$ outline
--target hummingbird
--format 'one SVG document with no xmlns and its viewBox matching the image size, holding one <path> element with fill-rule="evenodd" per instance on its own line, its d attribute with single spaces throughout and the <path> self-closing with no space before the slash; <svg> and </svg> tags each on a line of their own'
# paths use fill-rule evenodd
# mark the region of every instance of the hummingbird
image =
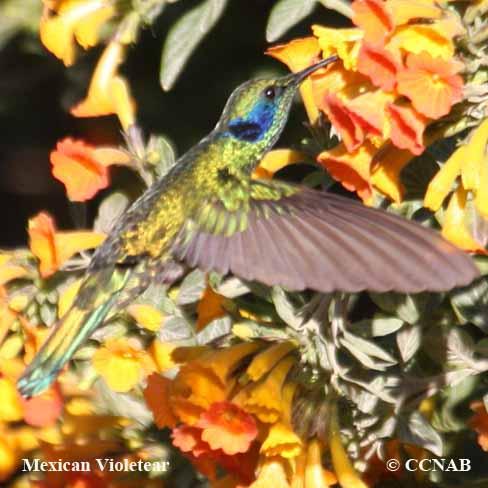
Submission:
<svg viewBox="0 0 488 488">
<path fill-rule="evenodd" d="M 168 173 L 149 187 L 118 220 L 102 245 L 94 252 L 81 286 L 72 306 L 56 325 L 18 382 L 18 390 L 25 397 L 37 395 L 49 386 L 78 349 L 111 312 L 118 310 L 140 294 L 152 283 L 173 283 L 192 267 L 224 274 L 231 273 L 243 279 L 296 291 L 310 289 L 324 293 L 338 291 L 352 293 L 361 291 L 415 293 L 425 291 L 444 291 L 469 284 L 479 273 L 470 258 L 435 231 L 382 210 L 367 207 L 349 198 L 278 180 L 253 179 L 252 173 L 265 153 L 276 143 L 287 121 L 293 100 L 300 83 L 317 70 L 337 61 L 337 56 L 331 56 L 299 72 L 276 78 L 251 80 L 238 87 L 231 95 L 215 128 L 178 160 Z"/>
</svg>

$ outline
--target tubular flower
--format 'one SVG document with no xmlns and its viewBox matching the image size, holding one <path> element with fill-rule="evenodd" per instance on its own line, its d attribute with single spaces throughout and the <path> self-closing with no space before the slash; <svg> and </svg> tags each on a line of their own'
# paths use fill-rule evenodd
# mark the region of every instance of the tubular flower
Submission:
<svg viewBox="0 0 488 488">
<path fill-rule="evenodd" d="M 353 152 L 349 152 L 345 146 L 341 144 L 328 151 L 323 151 L 318 157 L 319 163 L 323 165 L 331 175 L 335 179 L 341 182 L 344 187 L 350 191 L 355 191 L 362 200 L 366 203 L 370 201 L 372 194 L 370 175 L 371 162 L 376 150 L 372 144 L 368 143 L 360 146 Z"/>
<path fill-rule="evenodd" d="M 340 59 L 328 67 L 314 73 L 309 79 L 315 107 L 326 115 L 342 144 L 319 154 L 318 159 L 345 188 L 357 192 L 364 202 L 372 203 L 373 191 L 377 190 L 395 201 L 400 203 L 403 193 L 399 173 L 412 157 L 422 154 L 427 142 L 432 143 L 431 131 L 424 135 L 430 123 L 450 113 L 453 106 L 463 100 L 464 81 L 459 73 L 464 72 L 464 64 L 455 59 L 458 37 L 466 33 L 458 14 L 429 0 L 408 1 L 404 0 L 355 0 L 352 4 L 352 19 L 356 27 L 349 29 L 335 29 L 318 26 L 312 26 L 323 59 L 335 53 Z M 299 56 L 296 43 L 273 48 L 270 53 L 291 67 Z M 375 147 L 379 155 L 392 145 L 401 150 L 401 164 L 382 157 L 376 157 L 371 145 Z M 306 44 L 317 47 L 309 37 Z M 307 107 L 308 113 L 314 112 L 313 108 Z M 279 55 L 287 52 L 286 58 Z"/>
<path fill-rule="evenodd" d="M 96 247 L 102 243 L 105 238 L 104 234 L 86 231 L 77 231 L 63 232 L 57 231 L 53 220 L 46 212 L 42 212 L 35 217 L 29 220 L 28 229 L 30 250 L 39 260 L 39 267 L 40 273 L 43 278 L 47 278 L 55 272 L 68 260 L 73 256 L 81 251 Z"/>
<path fill-rule="evenodd" d="M 202 430 L 201 435 L 202 440 L 208 443 L 212 450 L 221 449 L 226 455 L 232 455 L 248 451 L 253 440 L 256 438 L 258 431 L 253 417 L 235 405 L 229 402 L 220 402 L 212 404 L 208 410 L 202 413 L 198 421 L 195 425 Z"/>
<path fill-rule="evenodd" d="M 471 251 L 484 253 L 483 244 L 476 240 L 468 226 L 469 222 L 477 218 L 484 219 L 488 218 L 488 172 L 485 153 L 488 142 L 488 120 L 484 120 L 477 128 L 472 131 L 466 144 L 458 147 L 430 182 L 425 195 L 424 206 L 436 212 L 453 188 L 456 179 L 460 178 L 459 185 L 451 199 L 442 224 L 444 236 L 462 248 Z M 468 219 L 468 211 L 467 200 L 471 194 L 474 205 L 470 213 L 475 216 Z"/>
<path fill-rule="evenodd" d="M 74 63 L 76 55 L 76 41 L 82 48 L 87 49 L 99 43 L 99 33 L 103 25 L 116 14 L 115 5 L 111 2 L 100 0 L 63 0 L 52 5 L 53 9 L 46 8 L 41 20 L 40 31 L 41 40 L 45 47 L 68 66 Z"/>
<path fill-rule="evenodd" d="M 464 66 L 459 62 L 451 60 L 445 61 L 439 58 L 434 58 L 425 52 L 418 54 L 408 54 L 406 61 L 407 69 L 398 74 L 398 92 L 408 97 L 417 111 L 430 118 L 436 119 L 449 113 L 453 104 L 457 103 L 462 99 L 461 92 L 464 80 L 456 73 Z"/>
<path fill-rule="evenodd" d="M 130 344 L 128 340 L 123 338 L 107 341 L 104 346 L 98 349 L 93 356 L 92 360 L 94 368 L 102 377 L 111 389 L 117 392 L 126 392 L 132 389 L 140 380 L 142 375 L 148 374 L 154 371 L 155 367 L 154 363 L 148 354 L 143 350 Z"/>
<path fill-rule="evenodd" d="M 130 89 L 126 80 L 117 72 L 119 67 L 125 58 L 125 52 L 126 48 L 123 44 L 113 40 L 106 48 L 96 66 L 88 91 L 87 97 L 77 105 L 71 109 L 71 113 L 77 117 L 94 117 L 113 114 L 117 115 L 123 128 L 127 131 L 128 128 L 135 123 L 135 103 L 130 94 Z"/>
<path fill-rule="evenodd" d="M 65 185 L 68 198 L 73 201 L 81 202 L 91 199 L 98 191 L 107 187 L 110 183 L 108 167 L 96 159 L 95 147 L 87 144 L 80 140 L 74 140 L 70 138 L 66 138 L 57 143 L 56 151 L 51 152 L 50 157 L 53 176 Z"/>
</svg>

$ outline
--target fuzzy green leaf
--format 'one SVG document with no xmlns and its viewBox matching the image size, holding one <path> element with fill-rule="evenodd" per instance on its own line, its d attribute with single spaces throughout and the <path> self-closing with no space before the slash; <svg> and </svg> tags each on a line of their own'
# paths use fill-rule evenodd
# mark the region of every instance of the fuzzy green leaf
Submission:
<svg viewBox="0 0 488 488">
<path fill-rule="evenodd" d="M 266 40 L 269 42 L 273 42 L 278 39 L 292 27 L 310 14 L 316 5 L 316 0 L 279 0 L 273 7 L 270 14 L 266 29 Z"/>
<path fill-rule="evenodd" d="M 223 12 L 228 0 L 206 0 L 187 12 L 179 19 L 175 23 L 170 30 L 166 39 L 162 52 L 160 74 L 160 82 L 163 89 L 167 91 L 171 89 L 192 53 L 205 36 L 214 26 L 219 19 Z"/>
<path fill-rule="evenodd" d="M 461 288 L 456 290 L 451 293 L 451 303 L 458 315 L 467 322 L 471 322 L 485 332 L 488 332 L 488 277 L 483 277 L 467 287 Z"/>
<path fill-rule="evenodd" d="M 399 351 L 402 359 L 405 363 L 409 361 L 415 354 L 421 345 L 422 333 L 421 327 L 418 325 L 412 325 L 406 324 L 397 334 L 396 338 Z"/>
<path fill-rule="evenodd" d="M 194 270 L 186 276 L 182 283 L 178 294 L 177 303 L 179 305 L 185 305 L 194 303 L 198 301 L 201 297 L 205 289 L 206 285 L 205 273 L 199 270 Z"/>
<path fill-rule="evenodd" d="M 398 431 L 398 439 L 402 442 L 419 446 L 424 448 L 438 456 L 442 456 L 443 452 L 443 442 L 441 437 L 437 431 L 433 428 L 423 415 L 418 412 L 414 412 L 407 418 L 400 418 L 397 429 Z"/>
</svg>

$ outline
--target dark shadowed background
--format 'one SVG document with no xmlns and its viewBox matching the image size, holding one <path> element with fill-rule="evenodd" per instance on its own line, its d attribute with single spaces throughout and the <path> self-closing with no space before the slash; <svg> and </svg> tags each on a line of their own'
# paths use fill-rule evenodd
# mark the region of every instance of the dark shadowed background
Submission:
<svg viewBox="0 0 488 488">
<path fill-rule="evenodd" d="M 93 145 L 122 143 L 119 124 L 114 116 L 78 120 L 68 113 L 69 108 L 84 96 L 95 64 L 101 52 L 100 47 L 81 53 L 75 65 L 68 69 L 39 43 L 37 29 L 40 8 L 30 0 L 19 0 L 18 9 L 29 9 L 29 23 L 26 29 L 13 33 L 0 29 L 0 200 L 3 218 L 0 234 L 0 248 L 26 244 L 26 220 L 44 208 L 54 215 L 60 228 L 82 227 L 88 223 L 98 199 L 86 204 L 72 204 L 66 199 L 63 186 L 50 175 L 49 154 L 59 140 L 67 136 L 82 138 Z M 222 18 L 193 55 L 173 90 L 166 94 L 159 85 L 159 68 L 161 47 L 167 30 L 178 16 L 197 2 L 187 1 L 169 5 L 153 27 L 144 32 L 139 43 L 131 49 L 128 60 L 122 68 L 129 81 L 138 105 L 138 119 L 145 133 L 161 133 L 170 138 L 180 155 L 213 128 L 230 93 L 240 83 L 254 76 L 286 72 L 281 64 L 263 54 L 268 45 L 265 39 L 265 25 L 273 2 L 269 0 L 231 1 Z M 300 36 L 310 35 L 309 27 L 312 23 L 337 24 L 341 18 L 318 7 L 315 12 L 283 37 L 282 42 Z M 297 104 L 281 144 L 296 142 L 305 131 L 301 124 L 305 119 L 301 106 Z M 118 168 L 111 169 L 115 185 L 120 178 L 135 178 L 132 174 Z M 16 15 L 25 15 L 19 10 Z"/>
</svg>

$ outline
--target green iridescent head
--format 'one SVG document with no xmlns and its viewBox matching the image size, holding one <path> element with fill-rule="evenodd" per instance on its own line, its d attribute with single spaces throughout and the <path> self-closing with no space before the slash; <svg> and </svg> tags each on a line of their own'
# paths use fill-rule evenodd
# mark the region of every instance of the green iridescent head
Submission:
<svg viewBox="0 0 488 488">
<path fill-rule="evenodd" d="M 251 143 L 263 142 L 267 145 L 272 145 L 279 136 L 286 122 L 293 98 L 301 82 L 313 72 L 337 60 L 337 56 L 332 56 L 316 64 L 297 73 L 274 79 L 259 79 L 249 81 L 238 87 L 233 93 L 227 103 L 217 128 L 221 132 L 230 137 Z"/>
</svg>

